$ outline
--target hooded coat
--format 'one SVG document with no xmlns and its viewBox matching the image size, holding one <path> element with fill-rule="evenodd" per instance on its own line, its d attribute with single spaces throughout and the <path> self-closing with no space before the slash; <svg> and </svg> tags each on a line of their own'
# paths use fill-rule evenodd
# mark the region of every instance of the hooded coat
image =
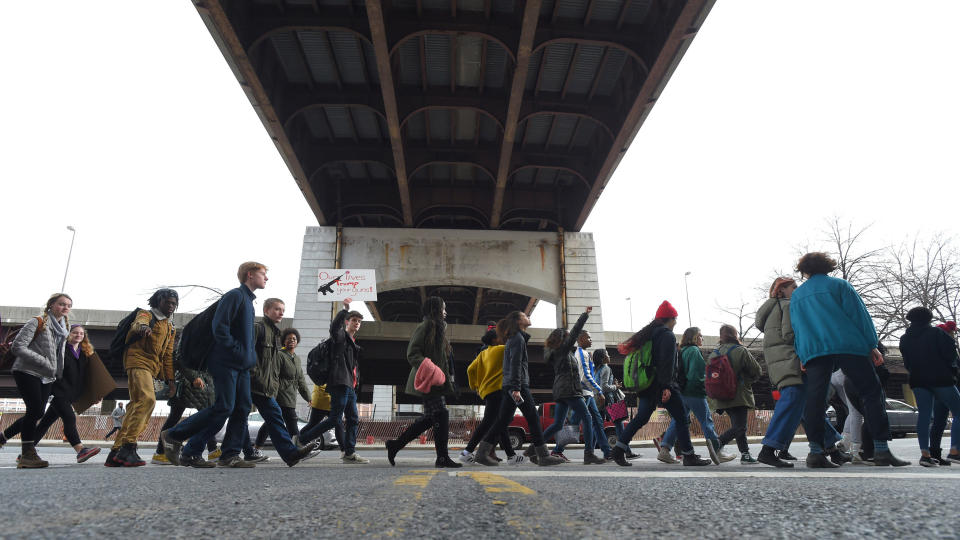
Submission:
<svg viewBox="0 0 960 540">
<path fill-rule="evenodd" d="M 456 393 L 448 351 L 434 340 L 428 340 L 428 334 L 430 329 L 435 322 L 425 318 L 414 331 L 408 344 L 407 355 L 407 360 L 411 367 L 405 389 L 406 394 L 423 397 L 454 396 Z M 415 387 L 416 374 L 424 358 L 429 358 L 444 374 L 446 379 L 443 385 L 435 386 L 427 393 L 418 391 Z"/>
<path fill-rule="evenodd" d="M 764 359 L 767 365 L 769 380 L 779 390 L 791 386 L 803 384 L 800 360 L 794 348 L 794 335 L 790 315 L 790 299 L 768 298 L 758 311 L 755 319 L 756 327 L 764 333 L 763 343 Z"/>
<path fill-rule="evenodd" d="M 575 355 L 577 340 L 585 324 L 589 314 L 584 312 L 578 319 L 572 330 L 558 347 L 550 349 L 545 349 L 545 362 L 553 368 L 555 376 L 552 391 L 555 400 L 577 397 L 581 397 L 583 393 L 579 363 Z"/>
<path fill-rule="evenodd" d="M 760 378 L 762 368 L 745 347 L 732 343 L 723 343 L 711 353 L 707 361 L 718 356 L 726 354 L 730 362 L 732 370 L 737 376 L 737 384 L 736 395 L 731 400 L 724 400 L 708 399 L 713 410 L 741 407 L 755 408 L 755 401 L 751 384 Z"/>
<path fill-rule="evenodd" d="M 953 339 L 945 332 L 928 324 L 911 324 L 900 340 L 900 351 L 903 357 L 905 367 L 909 372 L 909 383 L 912 388 L 928 388 L 953 386 L 957 383 L 958 365 L 958 353 Z"/>
</svg>

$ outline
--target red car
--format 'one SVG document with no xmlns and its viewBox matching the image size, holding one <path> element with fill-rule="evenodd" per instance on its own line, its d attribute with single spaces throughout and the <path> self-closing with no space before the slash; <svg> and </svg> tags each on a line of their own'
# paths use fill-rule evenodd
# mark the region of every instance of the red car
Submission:
<svg viewBox="0 0 960 540">
<path fill-rule="evenodd" d="M 531 441 L 529 427 L 525 417 L 518 412 L 508 427 L 508 431 L 510 442 L 514 449 L 519 449 L 523 447 L 524 443 Z M 540 422 L 542 431 L 554 423 L 553 415 L 556 402 L 548 402 L 538 406 Z M 617 441 L 615 429 L 612 422 L 604 421 L 604 431 L 611 447 L 615 445 Z M 581 442 L 583 441 L 581 434 Z"/>
</svg>

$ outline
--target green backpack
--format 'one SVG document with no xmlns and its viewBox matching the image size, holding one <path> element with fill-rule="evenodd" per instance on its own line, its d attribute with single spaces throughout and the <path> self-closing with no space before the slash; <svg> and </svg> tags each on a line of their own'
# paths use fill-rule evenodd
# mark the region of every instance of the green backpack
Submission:
<svg viewBox="0 0 960 540">
<path fill-rule="evenodd" d="M 652 340 L 648 340 L 638 349 L 630 353 L 627 357 L 624 363 L 624 379 L 623 379 L 625 390 L 632 392 L 641 392 L 647 389 L 652 383 L 655 373 L 655 369 L 653 365 Z"/>
</svg>

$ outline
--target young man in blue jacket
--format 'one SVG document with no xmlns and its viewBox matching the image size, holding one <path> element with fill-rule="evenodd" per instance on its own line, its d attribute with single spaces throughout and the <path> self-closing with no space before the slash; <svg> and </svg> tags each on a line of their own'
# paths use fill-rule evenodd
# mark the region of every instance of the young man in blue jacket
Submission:
<svg viewBox="0 0 960 540">
<path fill-rule="evenodd" d="M 253 462 L 244 461 L 240 455 L 246 431 L 246 422 L 251 408 L 250 369 L 258 363 L 254 343 L 254 292 L 265 287 L 267 280 L 267 266 L 256 262 L 245 262 L 237 269 L 240 286 L 225 293 L 221 298 L 212 321 L 213 343 L 207 362 L 208 370 L 214 380 L 215 400 L 212 406 L 202 410 L 161 434 L 167 458 L 174 464 L 204 468 L 215 466 L 201 458 L 205 443 L 227 423 L 227 427 L 221 448 L 222 452 L 217 464 L 222 467 L 249 468 L 254 466 Z"/>
<path fill-rule="evenodd" d="M 873 368 L 884 361 L 877 347 L 878 339 L 872 319 L 863 302 L 855 290 L 847 281 L 826 275 L 837 268 L 836 261 L 823 252 L 813 252 L 802 256 L 795 269 L 807 280 L 792 293 L 789 311 L 794 331 L 795 350 L 806 373 L 807 397 L 803 419 L 820 419 L 827 406 L 827 396 L 831 375 L 837 368 L 841 369 L 855 386 L 864 403 L 864 416 L 874 440 L 875 450 L 874 464 L 878 466 L 904 466 L 910 464 L 890 454 L 887 442 L 891 438 L 882 388 Z M 834 468 L 839 466 L 825 457 L 824 424 L 818 421 L 804 421 L 810 449 L 806 462 L 809 468 Z"/>
</svg>

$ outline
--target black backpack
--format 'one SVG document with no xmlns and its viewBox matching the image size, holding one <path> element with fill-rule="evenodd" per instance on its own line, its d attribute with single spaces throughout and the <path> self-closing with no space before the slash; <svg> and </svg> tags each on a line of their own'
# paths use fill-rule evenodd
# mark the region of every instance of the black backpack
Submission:
<svg viewBox="0 0 960 540">
<path fill-rule="evenodd" d="M 326 339 L 310 351 L 307 358 L 307 374 L 317 387 L 327 384 L 330 370 L 331 360 L 334 353 L 334 344 L 332 339 Z"/>
<path fill-rule="evenodd" d="M 181 366 L 191 370 L 204 371 L 207 359 L 213 345 L 214 339 L 212 328 L 212 320 L 219 304 L 219 299 L 188 322 L 182 330 L 178 351 Z"/>
<path fill-rule="evenodd" d="M 133 336 L 129 342 L 126 341 L 127 336 L 134 321 L 138 315 L 143 310 L 136 308 L 126 316 L 119 322 L 109 348 L 109 357 L 115 362 L 122 362 L 123 358 L 123 354 L 128 346 L 140 339 L 141 336 L 137 335 Z M 151 317 L 149 325 L 152 330 L 158 320 L 151 310 Z"/>
</svg>

